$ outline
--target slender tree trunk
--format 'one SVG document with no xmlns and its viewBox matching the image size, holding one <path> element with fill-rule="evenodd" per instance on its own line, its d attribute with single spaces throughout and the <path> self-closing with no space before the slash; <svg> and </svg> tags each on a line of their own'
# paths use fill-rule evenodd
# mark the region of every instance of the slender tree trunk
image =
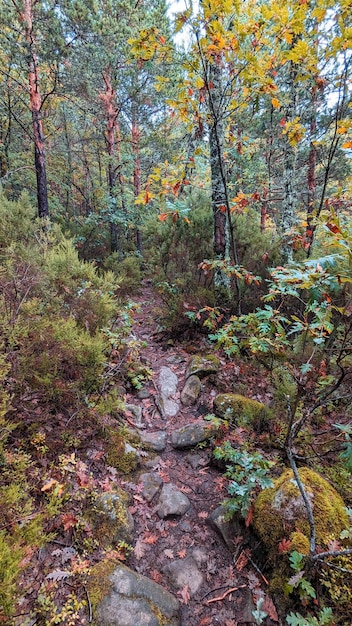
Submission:
<svg viewBox="0 0 352 626">
<path fill-rule="evenodd" d="M 297 201 L 296 192 L 294 183 L 296 167 L 296 148 L 292 143 L 286 134 L 284 146 L 283 194 L 282 209 L 279 229 L 282 237 L 282 246 L 281 250 L 282 262 L 284 265 L 293 261 L 292 230 L 295 220 Z M 297 102 L 296 80 L 297 72 L 297 66 L 290 60 L 288 68 L 288 89 L 289 103 L 286 110 L 286 123 L 293 122 L 296 116 Z M 292 45 L 297 42 L 294 38 Z"/>
<path fill-rule="evenodd" d="M 313 240 L 314 228 L 313 222 L 316 197 L 316 149 L 314 143 L 314 139 L 317 127 L 316 117 L 317 109 L 317 93 L 316 88 L 313 88 L 311 100 L 311 109 L 310 132 L 311 140 L 308 161 L 308 168 L 307 179 L 308 189 L 307 212 L 306 241 L 307 253 L 308 257 Z"/>
<path fill-rule="evenodd" d="M 33 0 L 23 0 L 23 9 L 19 14 L 20 19 L 24 27 L 24 33 L 28 51 L 28 70 L 30 106 L 32 121 L 34 144 L 36 177 L 37 185 L 37 196 L 38 214 L 40 218 L 45 218 L 49 216 L 47 183 L 45 149 L 45 144 L 42 120 L 41 116 L 42 100 L 40 89 L 39 72 L 36 51 L 36 43 L 33 28 L 33 10 L 34 4 Z M 15 5 L 17 11 L 17 5 Z"/>
<path fill-rule="evenodd" d="M 100 98 L 103 103 L 105 111 L 107 125 L 105 133 L 106 137 L 108 157 L 108 186 L 111 203 L 116 202 L 116 155 L 115 132 L 118 114 L 116 102 L 116 92 L 112 84 L 111 69 L 109 65 L 103 73 L 105 88 L 104 94 L 101 94 Z M 118 251 L 118 227 L 115 219 L 110 219 L 110 244 L 112 253 Z"/>
<path fill-rule="evenodd" d="M 138 117 L 138 105 L 134 102 L 132 105 L 132 127 L 131 132 L 133 163 L 134 163 L 133 170 L 133 182 L 134 196 L 137 197 L 141 191 L 141 159 L 140 146 L 141 134 Z M 138 252 L 142 255 L 143 253 L 142 231 L 137 227 L 136 230 L 136 243 Z"/>
</svg>

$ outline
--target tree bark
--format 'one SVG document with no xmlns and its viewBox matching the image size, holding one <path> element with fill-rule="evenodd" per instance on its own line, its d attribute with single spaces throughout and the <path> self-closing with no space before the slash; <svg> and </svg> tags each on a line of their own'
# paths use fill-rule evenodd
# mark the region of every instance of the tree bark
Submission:
<svg viewBox="0 0 352 626">
<path fill-rule="evenodd" d="M 284 265 L 293 261 L 292 234 L 292 229 L 295 219 L 297 200 L 294 182 L 295 178 L 296 164 L 296 147 L 290 141 L 288 136 L 286 135 L 284 147 L 283 193 L 282 209 L 279 229 L 282 237 L 282 246 L 281 250 L 282 262 Z M 286 123 L 293 122 L 296 116 L 297 98 L 296 85 L 295 81 L 297 73 L 297 69 L 296 65 L 290 60 L 288 70 L 288 79 L 287 83 L 289 103 L 286 109 Z M 296 43 L 296 39 L 294 38 L 292 46 Z"/>
<path fill-rule="evenodd" d="M 30 107 L 32 118 L 32 123 L 34 146 L 35 165 L 37 186 L 37 198 L 38 214 L 40 218 L 47 218 L 49 215 L 45 149 L 45 144 L 42 120 L 41 116 L 42 100 L 40 89 L 39 71 L 36 50 L 36 45 L 35 36 L 33 28 L 33 10 L 34 4 L 33 0 L 23 0 L 23 10 L 19 12 L 19 17 L 24 29 L 24 35 L 28 50 L 28 71 L 29 89 Z M 18 10 L 17 5 L 15 5 L 17 12 Z"/>
<path fill-rule="evenodd" d="M 138 106 L 135 101 L 132 105 L 132 120 L 131 137 L 133 161 L 133 182 L 134 196 L 137 197 L 141 191 L 141 157 L 140 148 L 141 132 L 138 117 Z M 136 229 L 136 244 L 138 252 L 142 255 L 143 253 L 143 248 L 142 233 L 138 226 Z"/>
</svg>

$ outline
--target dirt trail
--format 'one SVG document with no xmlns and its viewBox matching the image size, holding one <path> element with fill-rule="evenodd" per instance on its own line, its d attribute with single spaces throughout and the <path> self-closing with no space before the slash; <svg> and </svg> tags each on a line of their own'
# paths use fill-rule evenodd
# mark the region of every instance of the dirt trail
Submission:
<svg viewBox="0 0 352 626">
<path fill-rule="evenodd" d="M 150 395 L 143 399 L 138 398 L 138 394 L 129 394 L 126 402 L 141 406 L 146 431 L 167 431 L 167 446 L 148 467 L 142 467 L 144 472 L 156 472 L 164 482 L 173 484 L 189 498 L 192 507 L 183 515 L 160 520 L 156 510 L 157 496 L 149 504 L 142 496 L 141 484 L 137 482 L 137 489 L 127 482 L 126 489 L 132 490 L 134 503 L 131 509 L 135 522 L 135 550 L 127 562 L 130 567 L 160 583 L 179 598 L 181 605 L 181 626 L 205 626 L 209 625 L 234 626 L 241 624 L 276 624 L 267 617 L 261 622 L 255 620 L 252 613 L 256 608 L 257 600 L 262 596 L 269 613 L 276 614 L 270 598 L 265 595 L 265 583 L 243 552 L 244 545 L 240 537 L 232 555 L 223 540 L 209 522 L 210 515 L 219 505 L 226 495 L 226 483 L 220 471 L 211 464 L 211 451 L 209 446 L 180 451 L 173 448 L 170 442 L 171 431 L 193 422 L 205 413 L 211 412 L 213 398 L 216 392 L 215 379 L 209 377 L 203 381 L 201 397 L 194 407 L 181 407 L 175 417 L 162 417 L 156 407 L 155 398 L 159 373 L 162 366 L 168 366 L 178 377 L 178 385 L 175 400 L 180 403 L 179 395 L 184 385 L 186 366 L 193 352 L 205 350 L 205 345 L 182 344 L 182 336 L 179 344 L 159 340 L 156 332 L 162 312 L 160 303 L 152 289 L 146 286 L 138 298 L 133 299 L 140 304 L 140 310 L 135 316 L 134 334 L 137 338 L 147 342 L 147 347 L 142 349 L 142 354 L 154 372 L 154 380 L 146 385 Z M 203 581 L 196 593 L 192 594 L 188 584 L 177 590 L 164 571 L 166 565 L 183 559 L 185 573 L 196 554 Z"/>
</svg>

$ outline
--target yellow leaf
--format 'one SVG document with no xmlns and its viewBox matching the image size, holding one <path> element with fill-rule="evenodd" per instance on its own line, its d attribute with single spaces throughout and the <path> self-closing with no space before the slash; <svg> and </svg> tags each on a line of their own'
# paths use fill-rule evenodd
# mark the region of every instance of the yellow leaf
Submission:
<svg viewBox="0 0 352 626">
<path fill-rule="evenodd" d="M 280 108 L 281 105 L 280 104 L 279 100 L 276 98 L 272 98 L 271 102 L 274 108 Z"/>
<path fill-rule="evenodd" d="M 198 76 L 195 81 L 195 85 L 198 89 L 202 89 L 204 86 L 204 81 L 202 77 Z"/>
</svg>

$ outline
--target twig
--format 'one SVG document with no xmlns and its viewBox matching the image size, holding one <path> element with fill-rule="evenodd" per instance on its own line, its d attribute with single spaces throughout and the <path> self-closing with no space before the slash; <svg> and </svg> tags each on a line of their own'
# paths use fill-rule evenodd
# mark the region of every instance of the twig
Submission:
<svg viewBox="0 0 352 626">
<path fill-rule="evenodd" d="M 328 551 L 317 554 L 310 557 L 310 560 L 313 561 L 321 560 L 323 558 L 328 557 L 343 556 L 347 555 L 352 554 L 352 548 L 349 549 L 337 551 Z"/>
<path fill-rule="evenodd" d="M 234 587 L 233 587 L 229 589 L 221 596 L 213 598 L 209 600 L 207 600 L 207 604 L 208 604 L 225 599 L 226 596 L 233 592 L 246 587 L 246 585 L 240 585 L 242 586 Z"/>
<path fill-rule="evenodd" d="M 246 557 L 251 564 L 257 572 L 261 577 L 263 581 L 264 581 L 266 585 L 269 585 L 269 582 L 263 574 L 259 568 L 256 564 L 247 553 L 246 556 Z"/>
<path fill-rule="evenodd" d="M 84 584 L 83 586 L 84 590 L 86 594 L 88 604 L 89 616 L 88 620 L 90 624 L 93 620 L 92 607 L 87 587 Z"/>
<path fill-rule="evenodd" d="M 226 587 L 227 589 L 227 585 L 222 585 L 222 586 L 215 588 L 212 589 L 202 596 L 201 600 L 202 601 L 209 595 L 214 592 L 224 588 Z"/>
</svg>

